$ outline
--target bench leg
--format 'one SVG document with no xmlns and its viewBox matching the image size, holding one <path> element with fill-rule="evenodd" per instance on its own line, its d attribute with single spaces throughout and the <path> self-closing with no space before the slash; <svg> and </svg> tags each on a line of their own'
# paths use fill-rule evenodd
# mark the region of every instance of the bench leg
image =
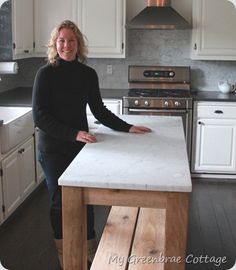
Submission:
<svg viewBox="0 0 236 270">
<path fill-rule="evenodd" d="M 188 193 L 173 193 L 168 194 L 167 198 L 166 219 L 166 229 L 165 252 L 165 257 L 168 261 L 165 265 L 165 270 L 184 270 L 185 268 L 186 249 L 187 243 L 188 216 L 188 209 L 189 197 Z"/>
<path fill-rule="evenodd" d="M 87 216 L 86 205 L 83 204 L 83 188 L 62 187 L 62 196 L 63 218 L 63 270 L 76 270 L 80 269 L 87 270 Z"/>
</svg>

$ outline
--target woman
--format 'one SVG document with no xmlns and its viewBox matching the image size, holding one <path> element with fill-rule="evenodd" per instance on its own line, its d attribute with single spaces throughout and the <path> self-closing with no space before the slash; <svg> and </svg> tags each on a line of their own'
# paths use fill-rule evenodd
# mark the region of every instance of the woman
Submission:
<svg viewBox="0 0 236 270">
<path fill-rule="evenodd" d="M 135 133 L 143 133 L 152 131 L 149 128 L 131 125 L 120 119 L 108 110 L 103 104 L 100 94 L 97 74 L 93 69 L 85 65 L 86 57 L 86 48 L 82 33 L 74 23 L 70 21 L 64 21 L 53 30 L 48 46 L 48 63 L 39 69 L 36 76 L 33 89 L 33 115 L 36 126 L 39 128 L 39 141 L 38 145 L 39 153 L 39 160 L 44 171 L 50 196 L 50 217 L 60 261 L 62 265 L 61 257 L 62 253 L 62 218 L 61 195 L 61 189 L 58 185 L 58 179 L 66 168 L 80 151 L 86 143 L 92 143 L 96 142 L 96 138 L 93 134 L 89 133 L 86 112 L 86 106 L 89 105 L 92 112 L 97 119 L 103 124 L 115 130 L 119 131 Z M 93 208 L 89 205 L 88 210 L 88 259 L 92 261 L 92 254 L 95 250 L 94 241 L 95 236 Z"/>
</svg>

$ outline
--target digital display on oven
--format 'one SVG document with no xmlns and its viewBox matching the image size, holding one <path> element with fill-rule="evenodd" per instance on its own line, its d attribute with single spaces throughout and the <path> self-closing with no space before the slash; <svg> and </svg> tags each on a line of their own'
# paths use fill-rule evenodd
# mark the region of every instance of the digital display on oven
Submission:
<svg viewBox="0 0 236 270">
<path fill-rule="evenodd" d="M 143 72 L 143 76 L 145 77 L 152 78 L 171 78 L 175 76 L 175 72 L 174 71 L 170 71 L 154 70 L 146 70 Z"/>
</svg>

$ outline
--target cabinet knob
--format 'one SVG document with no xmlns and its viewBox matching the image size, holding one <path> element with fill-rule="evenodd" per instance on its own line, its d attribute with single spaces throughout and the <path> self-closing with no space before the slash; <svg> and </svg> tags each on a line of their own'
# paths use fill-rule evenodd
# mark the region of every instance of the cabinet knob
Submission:
<svg viewBox="0 0 236 270">
<path fill-rule="evenodd" d="M 19 150 L 18 153 L 21 154 L 26 150 L 23 148 Z"/>
<path fill-rule="evenodd" d="M 204 123 L 200 121 L 198 121 L 199 126 L 200 125 L 204 125 Z"/>
<path fill-rule="evenodd" d="M 223 114 L 223 111 L 221 110 L 215 110 L 214 113 L 219 114 Z"/>
<path fill-rule="evenodd" d="M 29 53 L 29 50 L 24 50 L 24 53 Z"/>
</svg>

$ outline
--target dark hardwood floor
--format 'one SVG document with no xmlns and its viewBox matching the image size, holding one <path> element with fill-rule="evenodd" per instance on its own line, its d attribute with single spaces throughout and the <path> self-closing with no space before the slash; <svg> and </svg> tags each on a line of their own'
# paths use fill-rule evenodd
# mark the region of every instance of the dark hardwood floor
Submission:
<svg viewBox="0 0 236 270">
<path fill-rule="evenodd" d="M 193 179 L 193 190 L 190 201 L 189 218 L 188 245 L 186 270 L 223 270 L 230 269 L 234 264 L 236 260 L 236 180 Z M 50 226 L 49 221 L 49 200 L 47 191 L 45 185 L 42 185 L 20 209 L 4 224 L 0 228 L 0 261 L 5 268 L 11 270 L 54 270 L 58 269 L 58 263 Z M 96 210 L 97 227 L 100 235 L 107 213 L 107 209 L 97 207 Z M 222 263 L 224 255 L 226 263 Z"/>
<path fill-rule="evenodd" d="M 232 268 L 236 260 L 236 180 L 193 179 L 193 191 L 191 195 L 189 217 L 188 249 L 187 257 L 200 262 L 196 264 L 192 263 L 187 265 L 187 270 L 195 270 L 201 269 L 208 270 L 221 269 L 223 270 Z M 200 263 L 201 254 L 202 256 L 202 261 L 205 261 L 209 263 Z M 225 263 L 222 262 L 225 256 Z"/>
</svg>

